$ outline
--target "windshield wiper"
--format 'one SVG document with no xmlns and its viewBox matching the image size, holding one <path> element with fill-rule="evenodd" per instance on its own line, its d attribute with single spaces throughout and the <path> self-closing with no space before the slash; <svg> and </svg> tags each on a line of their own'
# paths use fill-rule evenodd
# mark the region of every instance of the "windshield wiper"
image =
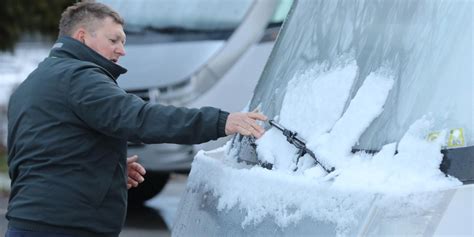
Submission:
<svg viewBox="0 0 474 237">
<path fill-rule="evenodd" d="M 286 137 L 288 142 L 293 145 L 298 149 L 296 165 L 297 166 L 300 158 L 307 154 L 312 157 L 315 161 L 317 165 L 319 164 L 327 173 L 331 173 L 336 169 L 333 167 L 329 168 L 329 169 L 324 166 L 316 157 L 313 151 L 312 151 L 306 147 L 306 143 L 297 133 L 287 129 L 273 120 L 269 120 L 269 124 L 274 127 L 281 131 L 285 137 Z"/>
</svg>

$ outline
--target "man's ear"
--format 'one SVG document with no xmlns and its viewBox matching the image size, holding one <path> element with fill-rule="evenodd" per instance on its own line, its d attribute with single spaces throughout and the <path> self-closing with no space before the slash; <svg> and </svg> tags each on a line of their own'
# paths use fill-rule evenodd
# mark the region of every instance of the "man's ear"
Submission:
<svg viewBox="0 0 474 237">
<path fill-rule="evenodd" d="M 85 40 L 86 30 L 82 27 L 79 28 L 73 33 L 72 38 L 73 38 L 85 44 Z"/>
</svg>

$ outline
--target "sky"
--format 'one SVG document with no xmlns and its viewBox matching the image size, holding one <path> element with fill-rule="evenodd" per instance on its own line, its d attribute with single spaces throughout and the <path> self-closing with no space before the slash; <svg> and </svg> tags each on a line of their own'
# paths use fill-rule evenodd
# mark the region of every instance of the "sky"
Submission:
<svg viewBox="0 0 474 237">
<path fill-rule="evenodd" d="M 217 210 L 228 211 L 234 208 L 244 211 L 245 215 L 241 224 L 242 229 L 257 225 L 270 216 L 279 227 L 288 227 L 306 217 L 333 224 L 339 236 L 358 234 L 350 232 L 360 226 L 357 214 L 370 208 L 373 201 L 381 194 L 387 196 L 385 205 L 391 207 L 393 200 L 404 200 L 400 207 L 410 208 L 410 210 L 426 210 L 440 202 L 436 197 L 419 195 L 411 195 L 441 190 L 462 185 L 460 181 L 453 177 L 447 177 L 438 169 L 442 160 L 441 147 L 446 144 L 445 136 L 440 135 L 437 139 L 428 140 L 427 136 L 433 125 L 433 118 L 422 117 L 411 125 L 399 141 L 385 145 L 377 154 L 369 154 L 364 152 L 352 153 L 351 150 L 367 127 L 381 114 L 388 95 L 394 83 L 394 79 L 389 70 L 381 68 L 369 74 L 345 111 L 344 106 L 348 97 L 358 69 L 355 62 L 350 62 L 343 65 L 336 65 L 329 69 L 321 64 L 295 75 L 288 85 L 279 117 L 275 118 L 282 125 L 300 133 L 321 163 L 328 167 L 335 167 L 335 171 L 328 174 L 307 155 L 300 159 L 296 172 L 296 149 L 286 141 L 281 133 L 273 127 L 256 141 L 258 158 L 274 164 L 273 169 L 268 170 L 258 166 L 250 166 L 236 161 L 235 153 L 228 146 L 215 151 L 198 153 L 195 159 L 188 183 L 189 188 L 204 188 L 218 198 Z M 394 215 L 404 215 L 403 208 L 393 207 Z"/>
</svg>

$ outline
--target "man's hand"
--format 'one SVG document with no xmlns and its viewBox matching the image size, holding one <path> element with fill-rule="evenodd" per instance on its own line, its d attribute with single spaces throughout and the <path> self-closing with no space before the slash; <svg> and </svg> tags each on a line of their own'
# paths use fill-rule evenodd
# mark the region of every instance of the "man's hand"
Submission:
<svg viewBox="0 0 474 237">
<path fill-rule="evenodd" d="M 138 163 L 137 164 L 138 156 L 136 155 L 133 156 L 127 158 L 127 173 L 128 177 L 127 182 L 127 189 L 129 189 L 132 187 L 136 187 L 145 180 L 143 176 L 145 175 L 146 171 L 143 166 Z"/>
<path fill-rule="evenodd" d="M 244 113 L 238 112 L 236 113 L 230 113 L 227 120 L 225 127 L 225 131 L 226 135 L 231 135 L 237 133 L 245 136 L 249 136 L 251 135 L 257 138 L 261 137 L 265 131 L 260 125 L 258 125 L 256 120 L 266 121 L 267 117 L 260 113 L 254 112 L 250 112 Z"/>
</svg>

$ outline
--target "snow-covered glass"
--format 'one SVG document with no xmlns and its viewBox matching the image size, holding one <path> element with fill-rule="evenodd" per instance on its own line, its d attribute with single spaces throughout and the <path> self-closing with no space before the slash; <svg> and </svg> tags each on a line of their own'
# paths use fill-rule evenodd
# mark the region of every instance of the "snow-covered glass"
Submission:
<svg viewBox="0 0 474 237">
<path fill-rule="evenodd" d="M 374 120 L 361 136 L 356 149 L 378 150 L 385 144 L 399 141 L 403 135 L 414 122 L 424 116 L 432 120 L 434 124 L 426 136 L 438 136 L 440 131 L 446 131 L 446 148 L 474 146 L 474 98 L 473 71 L 474 65 L 473 50 L 473 0 L 446 1 L 422 0 L 417 1 L 405 0 L 329 1 L 299 0 L 293 9 L 292 17 L 287 21 L 283 31 L 256 89 L 250 108 L 258 107 L 270 117 L 281 115 L 282 102 L 289 83 L 296 75 L 307 74 L 309 70 L 329 71 L 340 66 L 355 65 L 354 78 L 344 109 L 346 109 L 358 90 L 371 73 L 382 71 L 394 79 L 394 84 L 385 103 L 383 112 Z M 313 77 L 308 76 L 307 80 L 317 79 L 319 74 L 315 73 Z"/>
<path fill-rule="evenodd" d="M 473 208 L 472 202 L 474 153 L 473 126 L 473 20 L 474 0 L 351 0 L 297 0 L 293 5 L 250 103 L 248 110 L 258 109 L 270 118 L 301 136 L 320 162 L 336 169 L 328 174 L 308 156 L 287 141 L 293 138 L 266 124 L 267 132 L 259 139 L 237 136 L 227 148 L 207 152 L 200 152 L 195 158 L 173 232 L 175 236 L 203 235 L 210 236 L 443 236 L 461 235 L 472 236 Z"/>
</svg>

